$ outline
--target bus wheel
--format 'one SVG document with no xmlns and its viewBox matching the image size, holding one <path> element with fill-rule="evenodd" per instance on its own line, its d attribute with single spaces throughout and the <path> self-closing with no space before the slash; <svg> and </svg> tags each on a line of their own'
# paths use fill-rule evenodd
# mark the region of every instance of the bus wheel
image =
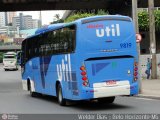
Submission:
<svg viewBox="0 0 160 120">
<path fill-rule="evenodd" d="M 62 89 L 60 84 L 58 84 L 57 89 L 57 94 L 58 102 L 61 106 L 65 106 L 66 104 L 66 100 L 63 98 Z"/>
<path fill-rule="evenodd" d="M 99 98 L 98 101 L 100 103 L 113 103 L 115 99 L 115 97 L 107 97 L 105 98 Z"/>
<path fill-rule="evenodd" d="M 29 84 L 29 90 L 31 97 L 37 97 L 37 93 L 32 91 L 31 84 Z"/>
<path fill-rule="evenodd" d="M 30 90 L 30 93 L 31 97 L 37 97 L 37 93 L 33 92 Z"/>
</svg>

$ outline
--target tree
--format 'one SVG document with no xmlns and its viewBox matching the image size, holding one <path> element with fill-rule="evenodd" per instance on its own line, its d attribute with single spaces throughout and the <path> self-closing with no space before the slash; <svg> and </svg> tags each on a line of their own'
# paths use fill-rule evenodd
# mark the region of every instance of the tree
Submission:
<svg viewBox="0 0 160 120">
<path fill-rule="evenodd" d="M 149 29 L 149 15 L 147 11 L 140 11 L 139 10 L 138 15 L 139 29 L 142 31 L 148 31 Z M 156 10 L 154 11 L 155 19 L 155 27 L 156 31 L 160 31 L 160 10 Z"/>
<path fill-rule="evenodd" d="M 50 23 L 50 24 L 63 23 L 64 23 L 64 20 L 62 19 L 58 20 L 57 20 Z"/>
<path fill-rule="evenodd" d="M 59 14 L 55 14 L 54 18 L 55 17 L 58 21 L 60 19 L 60 15 Z"/>
<path fill-rule="evenodd" d="M 3 60 L 3 52 L 0 52 L 0 64 Z"/>
<path fill-rule="evenodd" d="M 157 10 L 154 12 L 155 16 L 155 21 L 156 31 L 160 31 L 160 10 Z"/>
<path fill-rule="evenodd" d="M 64 22 L 71 22 L 76 20 L 82 18 L 93 16 L 95 16 L 95 14 L 93 13 L 83 13 L 79 12 L 73 15 L 68 17 Z"/>
<path fill-rule="evenodd" d="M 107 10 L 107 12 L 102 9 L 100 9 L 99 11 L 98 9 L 97 15 L 108 15 L 109 14 Z"/>
<path fill-rule="evenodd" d="M 142 31 L 148 31 L 149 29 L 149 15 L 147 11 L 139 11 L 138 13 L 138 17 L 139 29 Z"/>
<path fill-rule="evenodd" d="M 84 13 L 80 12 L 78 12 L 70 16 L 65 20 L 63 21 L 66 22 L 71 22 L 76 20 L 82 18 L 93 16 L 98 15 L 108 15 L 109 13 L 101 9 L 96 12 L 98 13 L 94 13 L 92 12 L 93 13 L 88 12 Z"/>
<path fill-rule="evenodd" d="M 49 24 L 63 23 L 65 21 L 62 19 L 60 19 L 60 15 L 59 14 L 55 14 L 54 18 L 56 19 L 52 20 L 54 21 Z"/>
</svg>

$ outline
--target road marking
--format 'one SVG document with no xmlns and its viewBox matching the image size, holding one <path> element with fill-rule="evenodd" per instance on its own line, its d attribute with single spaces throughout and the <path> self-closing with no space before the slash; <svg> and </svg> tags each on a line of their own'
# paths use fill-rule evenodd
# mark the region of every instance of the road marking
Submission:
<svg viewBox="0 0 160 120">
<path fill-rule="evenodd" d="M 151 101 L 156 100 L 157 101 L 159 99 L 147 98 L 137 98 L 135 99 L 146 100 Z"/>
</svg>

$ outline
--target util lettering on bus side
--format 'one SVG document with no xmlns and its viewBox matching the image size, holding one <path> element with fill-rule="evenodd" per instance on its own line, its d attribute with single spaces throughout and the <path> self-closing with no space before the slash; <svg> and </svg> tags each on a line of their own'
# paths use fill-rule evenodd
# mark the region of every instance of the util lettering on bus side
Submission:
<svg viewBox="0 0 160 120">
<path fill-rule="evenodd" d="M 104 37 L 106 33 L 107 38 L 108 37 L 113 36 L 120 36 L 120 28 L 119 24 L 113 24 L 110 26 L 106 26 L 106 28 L 104 29 L 96 29 L 96 36 L 99 37 Z"/>
<path fill-rule="evenodd" d="M 66 55 L 65 54 L 65 59 L 62 59 L 62 63 L 61 64 L 57 64 L 57 72 L 58 80 L 62 81 L 62 78 L 65 82 L 66 81 L 72 80 L 71 69 L 71 65 L 70 54 Z"/>
</svg>

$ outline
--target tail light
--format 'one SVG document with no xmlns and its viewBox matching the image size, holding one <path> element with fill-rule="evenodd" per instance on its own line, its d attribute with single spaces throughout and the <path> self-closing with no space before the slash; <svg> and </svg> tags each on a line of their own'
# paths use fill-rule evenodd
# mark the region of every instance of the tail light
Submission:
<svg viewBox="0 0 160 120">
<path fill-rule="evenodd" d="M 86 74 L 86 72 L 84 71 L 80 73 L 82 74 L 80 75 L 85 76 Z"/>
<path fill-rule="evenodd" d="M 87 74 L 85 66 L 82 66 L 80 67 L 82 79 L 82 82 L 83 80 L 82 85 L 86 87 L 87 85 L 88 87 L 88 81 Z"/>
<path fill-rule="evenodd" d="M 85 71 L 86 70 L 85 66 L 81 66 L 80 69 L 81 71 Z"/>
<path fill-rule="evenodd" d="M 134 75 L 133 73 L 134 77 L 134 81 L 137 81 L 138 79 L 138 63 L 136 61 L 134 64 Z"/>
<path fill-rule="evenodd" d="M 86 81 L 87 79 L 86 75 L 85 77 L 84 75 L 82 78 L 83 81 Z"/>
</svg>

